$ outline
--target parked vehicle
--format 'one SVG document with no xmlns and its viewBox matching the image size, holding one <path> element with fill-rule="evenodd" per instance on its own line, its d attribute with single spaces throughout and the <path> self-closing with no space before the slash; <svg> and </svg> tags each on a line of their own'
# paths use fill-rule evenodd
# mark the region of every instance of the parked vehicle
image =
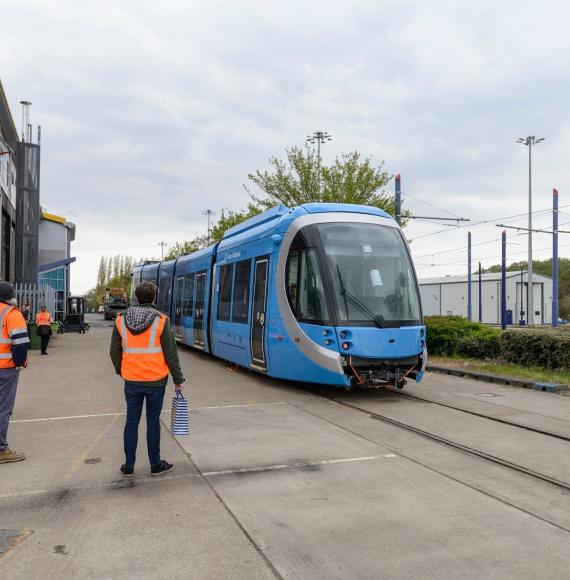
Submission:
<svg viewBox="0 0 570 580">
<path fill-rule="evenodd" d="M 105 293 L 104 312 L 104 320 L 111 320 L 116 318 L 117 314 L 126 310 L 129 306 L 128 299 L 124 288 L 107 288 Z"/>
<path fill-rule="evenodd" d="M 171 318 L 176 337 L 180 342 L 272 377 L 346 387 L 394 385 L 403 387 L 407 378 L 422 380 L 426 361 L 425 335 L 417 282 L 409 251 L 401 230 L 391 216 L 376 208 L 341 204 L 307 204 L 292 209 L 282 206 L 275 207 L 228 230 L 220 243 L 172 261 L 138 265 L 132 273 L 132 290 L 144 279 L 158 285 L 157 307 Z"/>
</svg>

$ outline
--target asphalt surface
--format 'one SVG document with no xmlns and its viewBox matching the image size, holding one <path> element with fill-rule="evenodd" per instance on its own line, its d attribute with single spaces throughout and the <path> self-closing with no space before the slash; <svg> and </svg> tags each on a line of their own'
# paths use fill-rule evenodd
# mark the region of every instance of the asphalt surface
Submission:
<svg viewBox="0 0 570 580">
<path fill-rule="evenodd" d="M 170 388 L 165 400 L 162 456 L 175 464 L 177 470 L 161 479 L 150 478 L 142 426 L 135 478 L 126 482 L 120 475 L 124 406 L 121 381 L 114 373 L 107 354 L 112 324 L 95 317 L 90 333 L 54 338 L 48 358 L 32 352 L 30 367 L 23 373 L 9 435 L 12 448 L 28 453 L 25 462 L 0 466 L 0 577 L 5 578 L 417 578 L 563 578 L 569 567 L 570 512 L 569 491 L 378 420 L 369 413 L 379 413 L 570 484 L 569 442 L 523 428 L 532 425 L 561 436 L 570 432 L 570 397 L 490 385 L 434 374 L 419 385 L 409 385 L 408 392 L 431 400 L 421 401 L 390 392 L 345 392 L 284 383 L 228 366 L 222 361 L 180 347 L 191 407 L 191 436 L 174 439 L 168 434 Z M 491 421 L 470 411 L 503 420 Z"/>
</svg>

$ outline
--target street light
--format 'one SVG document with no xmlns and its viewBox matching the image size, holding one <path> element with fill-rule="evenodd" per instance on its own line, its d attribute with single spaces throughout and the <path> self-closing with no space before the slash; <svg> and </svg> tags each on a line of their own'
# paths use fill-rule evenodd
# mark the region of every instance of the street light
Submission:
<svg viewBox="0 0 570 580">
<path fill-rule="evenodd" d="M 532 238 L 532 146 L 544 141 L 544 138 L 538 138 L 534 136 L 527 136 L 529 137 L 516 139 L 516 142 L 529 147 L 529 190 L 528 231 L 528 269 L 527 306 L 527 325 L 533 325 L 534 321 L 533 286 Z"/>
<path fill-rule="evenodd" d="M 321 159 L 320 152 L 321 143 L 324 143 L 332 140 L 332 136 L 325 131 L 316 131 L 311 135 L 307 136 L 307 143 L 313 143 L 317 142 L 317 148 L 319 164 Z"/>
<path fill-rule="evenodd" d="M 208 243 L 210 242 L 211 238 L 211 216 L 215 215 L 214 211 L 210 209 L 207 209 L 201 213 L 206 216 L 207 216 L 207 229 Z"/>
<path fill-rule="evenodd" d="M 161 261 L 165 260 L 164 259 L 164 247 L 168 245 L 166 242 L 162 241 L 157 244 L 160 246 L 161 246 Z"/>
</svg>

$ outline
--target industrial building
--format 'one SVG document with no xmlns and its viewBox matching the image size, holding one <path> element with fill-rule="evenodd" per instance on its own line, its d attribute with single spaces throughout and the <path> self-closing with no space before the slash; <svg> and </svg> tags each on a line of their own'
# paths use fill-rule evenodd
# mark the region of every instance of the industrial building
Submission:
<svg viewBox="0 0 570 580">
<path fill-rule="evenodd" d="M 57 293 L 57 298 L 54 315 L 58 319 L 63 319 L 65 315 L 66 298 L 70 295 L 70 265 L 77 259 L 71 256 L 71 243 L 75 238 L 76 226 L 61 216 L 42 211 L 39 229 L 39 256 L 38 277 L 40 284 L 49 284 Z"/>
<path fill-rule="evenodd" d="M 467 276 L 446 276 L 435 278 L 428 278 L 419 281 L 421 299 L 424 316 L 437 315 L 455 315 L 467 317 L 468 309 Z M 473 274 L 471 287 L 472 293 L 472 320 L 479 321 L 479 306 L 481 302 L 481 322 L 489 324 L 501 324 L 501 272 L 498 273 L 486 273 L 481 275 L 481 300 L 479 298 L 479 283 L 478 274 Z M 508 271 L 506 280 L 507 324 L 519 324 L 521 320 L 526 323 L 526 313 L 528 278 L 528 271 Z M 552 320 L 552 279 L 534 272 L 532 282 L 534 305 L 534 324 L 550 324 Z"/>
<path fill-rule="evenodd" d="M 1 210 L 0 229 L 0 280 L 10 281 L 28 288 L 47 284 L 56 291 L 54 317 L 62 320 L 65 316 L 66 300 L 70 293 L 70 264 L 76 260 L 71 255 L 71 243 L 75 238 L 76 227 L 63 217 L 43 211 L 40 204 L 40 130 L 38 126 L 36 143 L 32 138 L 32 126 L 29 120 L 29 102 L 23 100 L 22 130 L 20 136 L 16 128 L 3 87 L 0 81 L 0 206 Z"/>
<path fill-rule="evenodd" d="M 8 104 L 4 89 L 0 80 L 0 207 L 1 211 L 0 228 L 0 280 L 14 281 L 16 273 L 16 195 L 17 187 L 16 183 L 17 163 L 16 153 L 18 140 L 18 135 Z"/>
</svg>

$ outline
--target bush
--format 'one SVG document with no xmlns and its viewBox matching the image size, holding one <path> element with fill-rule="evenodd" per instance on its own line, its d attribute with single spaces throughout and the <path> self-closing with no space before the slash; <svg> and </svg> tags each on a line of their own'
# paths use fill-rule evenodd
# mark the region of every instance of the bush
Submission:
<svg viewBox="0 0 570 580">
<path fill-rule="evenodd" d="M 500 356 L 507 362 L 530 367 L 537 366 L 549 369 L 570 369 L 570 333 L 563 331 L 520 330 L 520 331 L 505 331 L 500 338 Z"/>
<path fill-rule="evenodd" d="M 459 316 L 434 316 L 425 318 L 427 330 L 427 343 L 428 353 L 435 356 L 452 356 L 457 354 L 477 358 L 486 358 L 496 356 L 498 349 L 498 342 L 501 332 L 497 329 L 487 327 L 479 323 L 471 322 Z"/>
</svg>

